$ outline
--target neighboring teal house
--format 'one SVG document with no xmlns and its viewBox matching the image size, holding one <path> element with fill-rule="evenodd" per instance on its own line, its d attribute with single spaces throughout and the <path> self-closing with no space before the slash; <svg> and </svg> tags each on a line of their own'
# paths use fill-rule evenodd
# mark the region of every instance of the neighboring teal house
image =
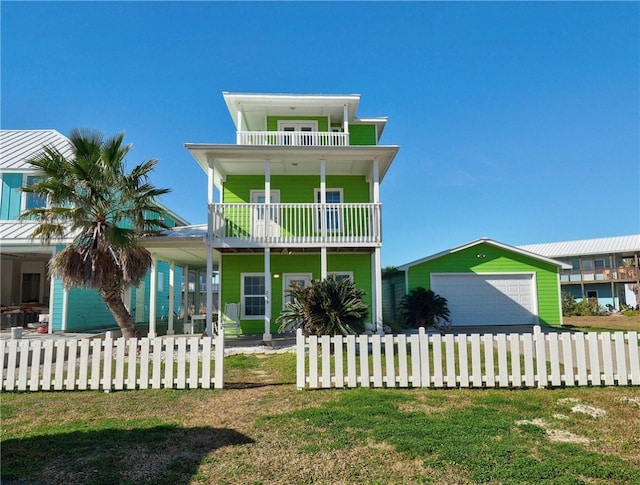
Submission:
<svg viewBox="0 0 640 485">
<path fill-rule="evenodd" d="M 488 325 L 531 325 L 540 323 L 557 325 L 562 323 L 559 270 L 570 267 L 562 262 L 489 239 L 483 238 L 398 267 L 405 272 L 406 288 L 410 291 L 419 287 L 430 289 L 447 299 L 454 327 Z"/>
<path fill-rule="evenodd" d="M 561 289 L 574 295 L 578 301 L 586 298 L 604 308 L 608 307 L 619 310 L 624 306 L 635 307 L 640 304 L 640 234 L 556 242 L 520 246 L 521 249 L 532 252 L 567 263 L 570 267 L 563 270 L 560 275 Z"/>
<path fill-rule="evenodd" d="M 307 285 L 330 274 L 352 278 L 357 286 L 365 291 L 370 308 L 370 323 L 382 329 L 381 259 L 380 252 L 382 243 L 380 185 L 399 148 L 378 144 L 388 119 L 357 117 L 360 95 L 245 94 L 224 92 L 223 96 L 236 130 L 236 144 L 187 143 L 186 147 L 208 177 L 209 220 L 206 235 L 208 272 L 220 271 L 220 293 L 216 302 L 209 296 L 209 307 L 224 310 L 227 303 L 239 303 L 242 333 L 262 333 L 266 341 L 278 327 L 276 319 L 286 304 L 288 287 L 294 283 Z"/>
<path fill-rule="evenodd" d="M 76 288 L 64 290 L 60 280 L 50 278 L 47 271 L 47 263 L 55 253 L 73 240 L 70 234 L 61 241 L 52 241 L 52 245 L 43 245 L 40 241 L 31 239 L 36 223 L 18 220 L 21 211 L 41 205 L 47 202 L 21 191 L 21 187 L 31 184 L 36 174 L 26 160 L 36 155 L 46 146 L 53 146 L 67 156 L 73 155 L 70 145 L 66 137 L 54 130 L 0 130 L 0 175 L 2 182 L 0 193 L 0 302 L 2 306 L 2 326 L 30 325 L 39 321 L 49 321 L 49 331 L 83 332 L 114 327 L 115 321 L 96 291 Z M 156 269 L 158 276 L 158 296 L 153 306 L 157 317 L 166 319 L 169 309 L 167 304 L 171 287 L 177 302 L 182 301 L 182 285 L 169 286 L 168 278 L 169 272 L 167 263 L 160 262 Z M 151 312 L 149 275 L 144 283 L 123 297 L 137 323 L 149 321 Z M 169 226 L 184 225 L 187 221 L 168 210 L 166 222 Z"/>
</svg>

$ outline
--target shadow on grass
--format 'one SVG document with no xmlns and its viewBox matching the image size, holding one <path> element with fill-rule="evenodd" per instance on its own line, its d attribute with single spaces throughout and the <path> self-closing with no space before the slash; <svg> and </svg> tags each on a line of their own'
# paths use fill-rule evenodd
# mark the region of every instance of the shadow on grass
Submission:
<svg viewBox="0 0 640 485">
<path fill-rule="evenodd" d="M 182 428 L 171 424 L 130 429 L 77 430 L 3 441 L 1 451 L 1 481 L 3 485 L 40 483 L 55 484 L 81 483 L 86 484 L 125 484 L 129 483 L 180 484 L 189 483 L 203 461 L 211 460 L 208 453 L 223 447 L 254 443 L 254 440 L 232 429 L 202 427 Z"/>
</svg>

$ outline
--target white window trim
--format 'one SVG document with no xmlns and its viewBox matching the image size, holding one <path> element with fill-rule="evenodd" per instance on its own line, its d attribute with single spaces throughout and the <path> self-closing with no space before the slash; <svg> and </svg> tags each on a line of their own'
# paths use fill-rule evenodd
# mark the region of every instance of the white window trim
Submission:
<svg viewBox="0 0 640 485">
<path fill-rule="evenodd" d="M 309 125 L 312 129 L 312 131 L 317 132 L 318 130 L 318 120 L 291 120 L 278 120 L 278 131 L 284 131 L 286 127 L 295 126 L 293 127 L 297 128 L 301 125 Z M 297 129 L 296 129 L 293 131 L 302 131 Z"/>
<path fill-rule="evenodd" d="M 313 281 L 313 277 L 312 273 L 282 273 L 282 304 L 283 310 L 286 309 L 286 298 L 288 290 L 284 283 L 288 277 L 296 277 L 300 279 L 304 278 L 308 278 L 310 283 L 314 282 Z"/>
<path fill-rule="evenodd" d="M 342 210 L 337 212 L 338 218 L 338 227 L 334 229 L 335 228 L 327 228 L 327 233 L 338 233 L 342 232 L 343 228 L 343 217 Z M 325 194 L 329 192 L 339 192 L 340 196 L 340 200 L 339 204 L 344 204 L 344 188 L 325 188 Z M 314 188 L 314 201 L 316 204 L 320 204 L 320 196 L 321 188 Z M 316 219 L 315 224 L 315 228 L 317 232 L 321 232 L 321 227 L 320 220 L 318 217 L 318 211 L 314 211 L 314 215 Z"/>
<path fill-rule="evenodd" d="M 246 315 L 245 312 L 246 305 L 245 304 L 245 296 L 253 296 L 251 297 L 262 296 L 260 295 L 245 295 L 245 277 L 252 276 L 262 276 L 265 280 L 266 285 L 266 280 L 265 273 L 261 272 L 254 272 L 252 273 L 241 273 L 240 277 L 241 279 L 240 283 L 241 293 L 241 299 L 240 303 L 241 309 L 241 319 L 246 320 L 264 320 L 265 315 Z M 264 297 L 266 295 L 261 295 Z"/>
</svg>

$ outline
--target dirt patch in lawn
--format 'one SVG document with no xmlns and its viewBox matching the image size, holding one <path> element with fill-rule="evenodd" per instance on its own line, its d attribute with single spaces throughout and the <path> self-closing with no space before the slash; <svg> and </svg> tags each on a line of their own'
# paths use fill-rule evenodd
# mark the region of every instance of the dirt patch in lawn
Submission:
<svg viewBox="0 0 640 485">
<path fill-rule="evenodd" d="M 594 316 L 579 316 L 563 317 L 564 326 L 567 326 L 585 329 L 601 329 L 625 331 L 640 331 L 640 315 L 628 316 L 620 314 L 610 314 L 612 315 Z"/>
</svg>

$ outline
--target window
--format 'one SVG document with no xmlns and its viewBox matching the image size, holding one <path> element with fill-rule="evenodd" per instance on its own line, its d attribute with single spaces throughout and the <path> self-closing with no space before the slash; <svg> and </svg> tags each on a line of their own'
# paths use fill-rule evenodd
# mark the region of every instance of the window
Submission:
<svg viewBox="0 0 640 485">
<path fill-rule="evenodd" d="M 326 219 L 325 224 L 328 232 L 340 232 L 342 225 L 342 210 L 336 205 L 342 203 L 343 199 L 343 189 L 326 189 L 326 202 L 327 206 L 325 211 Z M 319 233 L 322 229 L 322 211 L 319 209 L 316 224 L 316 229 Z M 315 189 L 315 197 L 317 204 L 321 203 L 321 194 L 320 189 Z"/>
<path fill-rule="evenodd" d="M 22 302 L 30 303 L 35 302 L 39 302 L 40 300 L 39 294 L 40 294 L 40 273 L 24 273 L 22 276 L 22 297 L 21 295 Z"/>
<path fill-rule="evenodd" d="M 353 282 L 353 272 L 347 271 L 341 271 L 337 272 L 332 272 L 332 273 L 337 281 L 341 281 L 347 279 L 351 279 Z"/>
<path fill-rule="evenodd" d="M 290 121 L 280 120 L 278 123 L 278 131 L 285 132 L 291 132 L 291 135 L 285 135 L 283 139 L 283 145 L 297 145 L 308 146 L 314 144 L 312 134 L 305 135 L 297 132 L 310 133 L 318 131 L 317 121 L 296 121 L 298 120 Z"/>
<path fill-rule="evenodd" d="M 24 193 L 24 210 L 45 207 L 46 205 L 46 198 L 36 194 L 28 193 Z M 29 187 L 35 183 L 39 181 L 40 177 L 34 176 L 26 176 L 25 187 Z"/>
<path fill-rule="evenodd" d="M 259 319 L 264 318 L 265 312 L 265 277 L 263 273 L 243 273 L 241 276 L 242 305 L 242 319 Z"/>
</svg>

